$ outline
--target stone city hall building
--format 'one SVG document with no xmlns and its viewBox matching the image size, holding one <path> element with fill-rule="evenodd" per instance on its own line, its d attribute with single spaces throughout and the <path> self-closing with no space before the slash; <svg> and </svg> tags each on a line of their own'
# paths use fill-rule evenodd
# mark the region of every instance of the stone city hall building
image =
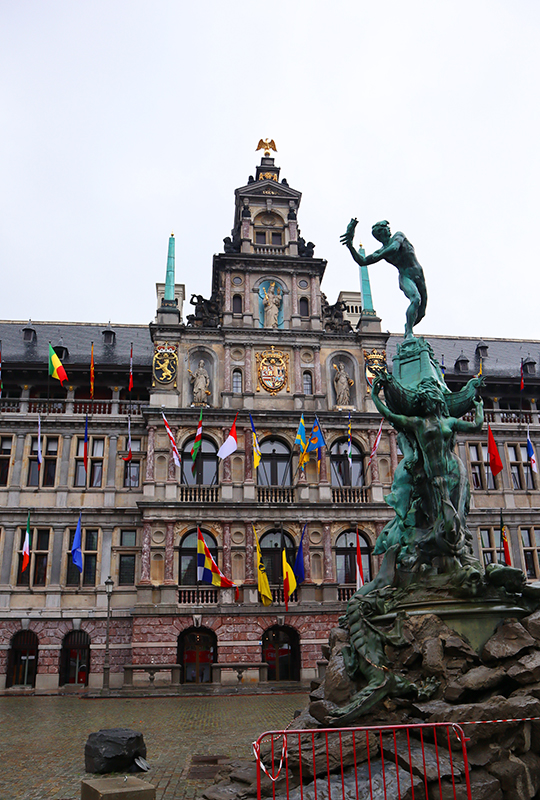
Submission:
<svg viewBox="0 0 540 800">
<path fill-rule="evenodd" d="M 365 580 L 374 576 L 380 563 L 373 550 L 376 538 L 394 513 L 385 503 L 400 456 L 394 431 L 385 423 L 376 456 L 366 467 L 381 422 L 370 397 L 369 379 L 373 365 L 390 364 L 400 337 L 383 332 L 373 307 L 366 267 L 360 271 L 361 292 L 343 292 L 332 306 L 320 289 L 328 265 L 302 237 L 298 223 L 301 193 L 289 186 L 267 150 L 253 177 L 235 192 L 234 227 L 212 265 L 211 298 L 188 294 L 174 279 L 174 240 L 171 236 L 165 284 L 157 284 L 157 314 L 149 326 L 0 322 L 3 390 L 0 402 L 0 689 L 6 692 L 102 688 L 105 673 L 112 689 L 131 685 L 136 667 L 168 667 L 161 677 L 182 690 L 194 684 L 236 683 L 240 673 L 245 681 L 299 681 L 316 677 L 327 638 L 355 587 L 356 529 L 360 532 Z M 539 342 L 428 337 L 437 358 L 444 357 L 448 387 L 458 390 L 483 365 L 486 411 L 505 467 L 494 481 L 487 466 L 487 435 L 458 440 L 457 447 L 469 473 L 472 490 L 470 525 L 479 557 L 487 562 L 501 557 L 500 508 L 509 529 L 513 563 L 534 579 L 540 576 L 539 484 L 525 453 L 527 424 L 535 447 L 540 430 L 537 406 Z M 238 603 L 232 590 L 196 584 L 196 543 L 198 526 L 221 570 L 241 587 Z M 316 456 L 299 472 L 296 434 L 302 413 L 308 434 L 317 414 L 326 442 L 319 465 Z M 282 545 L 292 566 L 305 524 L 303 547 L 305 577 L 285 610 L 281 574 Z M 264 607 L 258 596 L 253 525 L 258 535 L 274 602 Z M 238 451 L 222 462 L 216 457 L 237 412 Z M 69 375 L 63 386 L 47 378 L 50 342 Z M 71 549 L 79 515 L 82 529 L 82 573 L 72 564 Z M 161 411 L 165 412 L 180 453 L 181 467 L 175 466 Z M 191 453 L 202 407 L 203 442 L 193 471 Z M 262 463 L 254 470 L 250 413 L 261 445 Z M 29 514 L 31 537 L 29 566 L 22 572 L 22 552 Z M 95 393 L 90 400 L 89 366 L 92 342 L 95 362 Z M 348 415 L 352 421 L 352 459 L 348 459 Z M 88 420 L 87 470 L 83 461 L 86 416 Z M 131 348 L 133 353 L 133 390 L 128 392 Z M 43 462 L 38 470 L 38 419 Z M 148 671 L 138 671 L 134 681 L 148 681 Z M 131 427 L 131 462 L 128 456 L 128 419 Z M 519 391 L 522 362 L 525 388 Z"/>
</svg>

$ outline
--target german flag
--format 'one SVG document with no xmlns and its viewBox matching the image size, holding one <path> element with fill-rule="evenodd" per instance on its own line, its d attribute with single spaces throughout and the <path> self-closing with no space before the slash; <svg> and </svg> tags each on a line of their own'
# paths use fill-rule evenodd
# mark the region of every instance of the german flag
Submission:
<svg viewBox="0 0 540 800">
<path fill-rule="evenodd" d="M 49 344 L 49 375 L 54 378 L 60 381 L 63 386 L 63 382 L 68 380 L 66 372 L 58 356 L 50 343 Z"/>
</svg>

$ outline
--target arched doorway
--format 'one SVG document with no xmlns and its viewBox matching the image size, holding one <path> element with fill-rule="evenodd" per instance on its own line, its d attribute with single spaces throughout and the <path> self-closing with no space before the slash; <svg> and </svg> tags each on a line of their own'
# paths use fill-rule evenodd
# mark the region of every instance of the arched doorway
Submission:
<svg viewBox="0 0 540 800">
<path fill-rule="evenodd" d="M 73 630 L 64 637 L 62 645 L 60 664 L 60 685 L 72 684 L 83 685 L 88 685 L 88 678 L 90 663 L 90 637 L 85 631 L 77 630 Z"/>
<path fill-rule="evenodd" d="M 22 686 L 31 688 L 35 687 L 37 669 L 38 649 L 38 637 L 33 631 L 29 630 L 17 632 L 12 638 L 8 658 L 7 680 L 6 685 L 8 688 L 12 686 Z"/>
<path fill-rule="evenodd" d="M 217 661 L 217 636 L 212 630 L 202 627 L 185 629 L 178 638 L 178 649 L 177 662 L 182 665 L 182 683 L 208 683 L 212 681 L 211 664 Z"/>
<path fill-rule="evenodd" d="M 298 632 L 294 628 L 283 626 L 273 626 L 264 633 L 262 640 L 262 660 L 268 664 L 268 680 L 273 681 L 300 681 L 300 652 Z"/>
</svg>

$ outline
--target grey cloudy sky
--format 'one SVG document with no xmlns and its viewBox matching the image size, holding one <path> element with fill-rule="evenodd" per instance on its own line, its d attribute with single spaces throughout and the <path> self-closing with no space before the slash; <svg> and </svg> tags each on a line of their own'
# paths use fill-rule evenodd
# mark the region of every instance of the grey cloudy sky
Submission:
<svg viewBox="0 0 540 800">
<path fill-rule="evenodd" d="M 186 283 L 186 292 L 210 293 L 211 260 L 233 225 L 233 190 L 246 182 L 261 157 L 253 151 L 260 137 L 275 138 L 283 178 L 304 194 L 298 220 L 304 237 L 316 243 L 315 255 L 329 260 L 323 289 L 333 303 L 340 289 L 358 289 L 358 269 L 338 240 L 352 215 L 359 218 L 357 231 L 369 253 L 377 244 L 370 233 L 372 223 L 384 217 L 409 237 L 425 270 L 429 296 L 427 315 L 415 332 L 539 339 L 539 249 L 536 240 L 540 207 L 539 125 L 540 6 L 536 0 L 354 0 L 330 3 L 317 0 L 275 0 L 271 3 L 177 2 L 170 0 L 3 0 L 0 4 L 0 199 L 1 319 L 149 322 L 155 314 L 155 282 L 164 280 L 169 232 L 177 236 L 177 281 Z M 406 303 L 398 289 L 396 269 L 383 262 L 371 268 L 373 299 L 385 330 L 402 330 Z"/>
</svg>

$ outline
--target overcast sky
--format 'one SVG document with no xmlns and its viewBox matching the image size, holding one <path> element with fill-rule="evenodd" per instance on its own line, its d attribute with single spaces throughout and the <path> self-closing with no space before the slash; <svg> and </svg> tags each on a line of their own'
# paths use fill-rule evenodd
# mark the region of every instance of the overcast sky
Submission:
<svg viewBox="0 0 540 800">
<path fill-rule="evenodd" d="M 165 278 L 168 237 L 173 229 L 177 239 L 177 282 L 186 283 L 186 293 L 210 294 L 212 254 L 220 252 L 233 224 L 234 188 L 245 184 L 261 157 L 255 150 L 259 137 L 275 139 L 281 176 L 304 194 L 298 219 L 303 237 L 316 243 L 315 256 L 329 260 L 323 288 L 332 303 L 340 290 L 358 290 L 358 269 L 338 239 L 352 216 L 358 217 L 357 233 L 369 253 L 378 247 L 370 232 L 373 222 L 385 218 L 412 241 L 425 272 L 429 297 L 426 318 L 414 331 L 424 333 L 540 339 L 539 317 L 540 107 L 538 100 L 540 69 L 540 5 L 537 0 L 336 0 L 274 0 L 270 3 L 185 2 L 166 0 L 0 0 L 0 249 L 1 269 L 0 318 L 146 323 L 156 315 L 155 283 Z M 385 330 L 402 331 L 406 302 L 398 288 L 396 268 L 384 262 L 370 267 L 374 305 Z"/>
</svg>

